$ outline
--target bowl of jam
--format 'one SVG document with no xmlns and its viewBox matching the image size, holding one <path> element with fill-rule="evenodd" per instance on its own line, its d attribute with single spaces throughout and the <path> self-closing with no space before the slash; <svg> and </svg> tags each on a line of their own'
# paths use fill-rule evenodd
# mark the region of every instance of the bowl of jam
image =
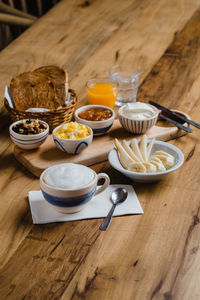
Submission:
<svg viewBox="0 0 200 300">
<path fill-rule="evenodd" d="M 76 110 L 74 115 L 75 119 L 78 123 L 86 125 L 93 129 L 93 133 L 95 136 L 105 134 L 112 126 L 115 118 L 115 114 L 114 110 L 106 106 L 100 105 L 87 105 L 82 107 L 81 107 Z"/>
</svg>

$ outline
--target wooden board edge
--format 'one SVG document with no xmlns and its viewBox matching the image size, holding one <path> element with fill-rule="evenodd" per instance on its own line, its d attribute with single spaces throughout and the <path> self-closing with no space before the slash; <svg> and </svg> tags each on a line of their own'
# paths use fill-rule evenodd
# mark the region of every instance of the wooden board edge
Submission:
<svg viewBox="0 0 200 300">
<path fill-rule="evenodd" d="M 32 174 L 39 178 L 41 174 L 43 171 L 43 169 L 38 167 L 36 168 L 31 164 L 30 164 L 28 160 L 23 159 L 23 156 L 19 154 L 24 150 L 22 149 L 21 149 L 17 146 L 15 145 L 13 152 L 14 155 L 17 160 Z"/>
</svg>

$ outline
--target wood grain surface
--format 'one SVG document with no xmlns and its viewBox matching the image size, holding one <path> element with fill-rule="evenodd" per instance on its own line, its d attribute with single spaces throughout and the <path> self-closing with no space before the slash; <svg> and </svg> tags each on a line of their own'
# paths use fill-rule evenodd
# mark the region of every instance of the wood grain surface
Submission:
<svg viewBox="0 0 200 300">
<path fill-rule="evenodd" d="M 108 162 L 97 164 L 92 167 L 96 172 L 104 171 L 111 177 L 111 183 L 122 183 L 133 184 L 144 211 L 143 216 L 127 216 L 114 218 L 108 232 L 99 232 L 99 226 L 103 220 L 87 220 L 57 224 L 33 225 L 27 197 L 28 191 L 39 189 L 39 181 L 17 162 L 13 155 L 13 147 L 8 134 L 9 119 L 1 100 L 0 109 L 1 116 L 0 171 L 0 189 L 1 193 L 0 212 L 0 299 L 67 299 L 180 300 L 199 300 L 200 254 L 199 248 L 200 234 L 200 206 L 199 202 L 200 188 L 200 132 L 195 127 L 193 133 L 169 142 L 174 144 L 183 151 L 186 161 L 180 169 L 155 185 L 134 184 L 125 177 L 111 168 Z M 9 84 L 12 77 L 24 71 L 32 70 L 42 65 L 55 64 L 68 69 L 71 81 L 69 85 L 77 91 L 79 98 L 79 106 L 86 103 L 85 82 L 92 77 L 106 75 L 110 66 L 119 63 L 138 65 L 142 70 L 141 83 L 137 99 L 143 101 L 153 100 L 166 106 L 184 111 L 195 121 L 200 122 L 200 74 L 200 0 L 125 0 L 61 1 L 57 5 L 0 53 L 0 92 L 2 101 L 5 84 Z"/>
</svg>

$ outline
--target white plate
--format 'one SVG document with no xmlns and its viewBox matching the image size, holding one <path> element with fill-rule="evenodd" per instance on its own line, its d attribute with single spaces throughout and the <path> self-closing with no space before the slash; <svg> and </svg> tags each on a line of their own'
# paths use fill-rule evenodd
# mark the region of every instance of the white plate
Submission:
<svg viewBox="0 0 200 300">
<path fill-rule="evenodd" d="M 140 173 L 129 171 L 123 168 L 119 160 L 119 157 L 116 149 L 115 148 L 110 151 L 108 157 L 109 163 L 110 161 L 111 166 L 132 180 L 138 182 L 152 182 L 160 180 L 167 174 L 172 172 L 176 170 L 183 164 L 184 160 L 184 156 L 181 150 L 175 146 L 163 141 L 155 141 L 153 146 L 152 148 L 151 155 L 156 151 L 165 151 L 175 157 L 175 165 L 171 168 L 167 170 L 162 172 L 150 173 Z"/>
</svg>

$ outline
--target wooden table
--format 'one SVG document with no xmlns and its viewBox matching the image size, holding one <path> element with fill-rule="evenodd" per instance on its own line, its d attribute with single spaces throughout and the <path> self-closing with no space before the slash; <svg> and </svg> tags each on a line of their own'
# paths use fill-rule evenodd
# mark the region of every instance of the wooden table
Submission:
<svg viewBox="0 0 200 300">
<path fill-rule="evenodd" d="M 133 184 L 144 211 L 144 215 L 118 217 L 114 218 L 108 231 L 104 232 L 99 231 L 100 219 L 33 226 L 27 196 L 29 190 L 39 190 L 39 181 L 17 162 L 12 154 L 13 146 L 8 135 L 9 120 L 1 101 L 1 105 L 0 182 L 1 199 L 0 204 L 0 267 L 0 299 L 75 299 L 166 300 L 200 300 L 200 252 L 199 248 L 200 234 L 200 204 L 199 200 L 200 190 L 200 132 L 194 128 L 194 133 L 170 142 L 183 150 L 185 158 L 184 165 L 161 182 L 154 184 Z M 86 103 L 85 82 L 91 77 L 104 76 L 111 65 L 123 63 L 141 66 L 142 72 L 138 100 L 147 101 L 151 99 L 169 107 L 185 111 L 196 121 L 200 121 L 200 0 L 123 0 L 69 1 L 60 2 L 21 36 L 0 53 L 0 90 L 2 99 L 5 84 L 9 84 L 12 77 L 24 71 L 31 70 L 42 65 L 55 64 L 68 69 L 71 81 L 69 85 L 77 90 L 79 98 L 79 105 Z M 128 179 L 112 169 L 108 162 L 93 166 L 93 170 L 108 172 L 112 183 L 131 183 Z"/>
</svg>

